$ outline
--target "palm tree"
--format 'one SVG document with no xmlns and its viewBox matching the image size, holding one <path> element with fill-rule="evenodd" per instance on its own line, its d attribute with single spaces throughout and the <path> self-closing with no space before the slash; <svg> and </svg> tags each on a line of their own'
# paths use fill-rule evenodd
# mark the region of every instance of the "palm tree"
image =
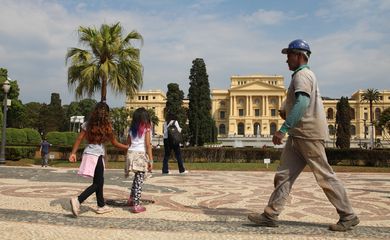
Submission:
<svg viewBox="0 0 390 240">
<path fill-rule="evenodd" d="M 362 95 L 361 101 L 367 102 L 369 103 L 370 113 L 371 132 L 370 137 L 370 141 L 371 147 L 372 149 L 374 144 L 373 133 L 374 129 L 373 124 L 374 126 L 373 119 L 373 103 L 375 103 L 379 101 L 380 99 L 380 94 L 378 90 L 376 89 L 370 88 L 366 90 Z"/>
<path fill-rule="evenodd" d="M 370 121 L 372 125 L 373 123 L 373 103 L 375 103 L 379 101 L 380 99 L 380 94 L 378 90 L 376 89 L 367 89 L 362 95 L 361 101 L 367 102 L 369 103 L 370 113 Z"/>
<path fill-rule="evenodd" d="M 78 48 L 71 48 L 67 51 L 66 58 L 66 64 L 70 63 L 68 70 L 68 87 L 75 87 L 75 92 L 76 98 L 80 98 L 85 94 L 91 97 L 97 90 L 101 89 L 101 101 L 106 101 L 107 85 L 116 93 L 126 93 L 131 97 L 142 85 L 143 68 L 140 62 L 140 50 L 134 47 L 131 41 L 136 40 L 140 40 L 143 44 L 143 38 L 138 32 L 133 31 L 123 38 L 123 30 L 119 22 L 112 25 L 103 24 L 99 29 L 80 26 L 78 30 L 80 44 L 89 46 L 90 50 L 86 50 Z"/>
</svg>

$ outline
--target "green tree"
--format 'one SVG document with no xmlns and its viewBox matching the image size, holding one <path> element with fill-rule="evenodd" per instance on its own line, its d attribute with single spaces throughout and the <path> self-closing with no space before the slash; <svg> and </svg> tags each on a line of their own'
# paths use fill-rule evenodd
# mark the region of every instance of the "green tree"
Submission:
<svg viewBox="0 0 390 240">
<path fill-rule="evenodd" d="M 66 58 L 66 63 L 70 63 L 68 70 L 68 86 L 75 86 L 75 95 L 78 98 L 86 94 L 90 97 L 99 89 L 101 90 L 101 101 L 106 101 L 107 89 L 108 85 L 115 93 L 125 93 L 131 96 L 142 86 L 142 78 L 143 68 L 140 62 L 140 50 L 131 45 L 133 40 L 139 40 L 143 42 L 142 36 L 137 31 L 132 31 L 123 38 L 123 30 L 119 22 L 112 25 L 103 24 L 99 29 L 80 26 L 78 30 L 80 43 L 90 48 L 87 50 L 76 48 L 70 48 L 67 53 Z"/>
<path fill-rule="evenodd" d="M 124 140 L 126 136 L 125 132 L 126 128 L 130 125 L 130 111 L 125 108 L 126 107 L 123 107 L 119 108 L 114 108 L 110 111 L 110 115 L 112 123 L 113 128 L 118 138 L 122 141 Z"/>
<path fill-rule="evenodd" d="M 375 103 L 379 102 L 380 98 L 380 94 L 378 90 L 376 89 L 369 88 L 362 94 L 361 101 L 370 103 L 369 104 L 370 112 L 370 123 L 373 124 L 373 103 Z"/>
<path fill-rule="evenodd" d="M 80 101 L 78 107 L 79 105 L 79 110 L 81 113 L 81 115 L 85 117 L 85 120 L 88 120 L 89 117 L 91 112 L 92 112 L 95 107 L 97 103 L 98 102 L 94 99 L 87 98 Z"/>
<path fill-rule="evenodd" d="M 369 104 L 370 114 L 370 147 L 373 148 L 374 148 L 374 130 L 373 111 L 373 103 L 379 102 L 380 98 L 380 94 L 378 90 L 376 89 L 370 88 L 366 90 L 362 95 L 361 101 L 370 103 Z"/>
<path fill-rule="evenodd" d="M 41 104 L 37 102 L 30 102 L 26 104 L 25 105 L 25 113 L 24 126 L 25 128 L 29 128 L 38 129 L 39 123 L 38 124 L 39 118 L 39 114 L 42 104 Z"/>
<path fill-rule="evenodd" d="M 46 115 L 40 116 L 40 119 L 45 121 L 45 126 L 44 133 L 50 132 L 53 131 L 64 131 L 69 126 L 66 126 L 65 114 L 63 109 L 61 103 L 60 95 L 57 93 L 52 93 L 51 96 L 51 101 L 49 105 L 47 105 L 47 109 L 48 110 L 44 109 L 45 111 L 40 113 Z"/>
<path fill-rule="evenodd" d="M 168 113 L 171 113 L 177 117 L 180 127 L 181 125 L 182 131 L 183 141 L 187 141 L 188 139 L 188 127 L 186 123 L 187 119 L 186 111 L 185 110 L 183 106 L 184 93 L 180 88 L 178 84 L 174 83 L 171 83 L 167 85 L 168 90 L 167 91 L 167 99 L 165 108 L 164 112 L 165 114 L 165 118 Z"/>
<path fill-rule="evenodd" d="M 342 97 L 339 101 L 336 106 L 337 110 L 336 115 L 337 133 L 336 146 L 339 148 L 344 149 L 348 149 L 350 148 L 351 128 L 351 114 L 350 116 L 351 108 L 347 97 Z"/>
<path fill-rule="evenodd" d="M 198 58 L 193 60 L 189 78 L 190 82 L 189 95 L 188 93 L 189 103 L 189 126 L 191 137 L 190 141 L 191 145 L 203 146 L 205 142 L 213 142 L 215 141 L 213 132 L 215 127 L 211 115 L 211 103 L 210 88 L 206 66 L 202 58 Z"/>
<path fill-rule="evenodd" d="M 381 129 L 386 129 L 390 134 L 390 108 L 386 108 L 382 113 L 379 118 L 378 125 Z"/>
</svg>

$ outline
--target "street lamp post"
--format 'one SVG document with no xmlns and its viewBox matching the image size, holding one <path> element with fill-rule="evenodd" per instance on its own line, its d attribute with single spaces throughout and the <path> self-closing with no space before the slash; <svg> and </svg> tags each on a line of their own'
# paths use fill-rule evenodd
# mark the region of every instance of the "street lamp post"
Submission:
<svg viewBox="0 0 390 240">
<path fill-rule="evenodd" d="M 3 119 L 2 134 L 1 150 L 0 155 L 0 164 L 5 164 L 5 154 L 6 136 L 6 130 L 7 112 L 7 95 L 10 89 L 10 85 L 9 78 L 7 78 L 7 80 L 3 83 L 4 99 L 3 103 L 4 107 Z"/>
</svg>

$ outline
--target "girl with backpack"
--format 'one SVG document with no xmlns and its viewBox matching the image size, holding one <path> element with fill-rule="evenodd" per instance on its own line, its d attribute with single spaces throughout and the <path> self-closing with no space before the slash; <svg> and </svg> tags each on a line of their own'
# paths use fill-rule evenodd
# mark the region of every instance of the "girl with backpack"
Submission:
<svg viewBox="0 0 390 240">
<path fill-rule="evenodd" d="M 168 130 L 169 128 L 175 126 L 178 132 L 180 133 L 182 129 L 181 128 L 179 124 L 175 115 L 171 113 L 168 113 L 165 121 L 163 127 L 164 149 L 164 157 L 163 161 L 162 174 L 169 174 L 169 170 L 168 163 L 170 155 L 172 150 L 175 152 L 175 156 L 178 164 L 179 174 L 185 174 L 189 172 L 184 168 L 183 160 L 181 154 L 180 143 L 169 137 Z"/>
</svg>

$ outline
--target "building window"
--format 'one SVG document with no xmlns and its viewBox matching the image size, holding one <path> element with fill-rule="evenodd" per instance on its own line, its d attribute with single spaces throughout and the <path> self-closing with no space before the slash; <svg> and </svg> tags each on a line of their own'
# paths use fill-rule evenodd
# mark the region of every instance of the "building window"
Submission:
<svg viewBox="0 0 390 240">
<path fill-rule="evenodd" d="M 255 109 L 255 116 L 258 116 L 256 117 L 260 116 L 260 109 Z"/>
<path fill-rule="evenodd" d="M 156 99 L 155 95 L 154 97 L 153 95 L 152 99 Z"/>
<path fill-rule="evenodd" d="M 245 133 L 244 123 L 238 123 L 237 128 L 238 132 L 237 130 L 238 135 L 244 135 Z"/>
<path fill-rule="evenodd" d="M 334 119 L 334 112 L 332 108 L 328 108 L 327 113 L 327 119 Z"/>
<path fill-rule="evenodd" d="M 244 109 L 239 109 L 239 116 L 244 116 Z"/>
<path fill-rule="evenodd" d="M 222 125 L 219 125 L 219 134 L 226 134 L 226 126 L 224 124 L 220 124 Z"/>
<path fill-rule="evenodd" d="M 275 98 L 270 98 L 270 104 L 276 104 L 276 100 L 277 101 Z"/>
<path fill-rule="evenodd" d="M 148 96 L 146 96 L 145 99 L 148 100 Z"/>
<path fill-rule="evenodd" d="M 379 120 L 380 115 L 381 113 L 381 109 L 380 108 L 376 108 L 375 111 L 375 120 Z"/>
<path fill-rule="evenodd" d="M 351 107 L 350 110 L 350 114 L 351 120 L 354 120 L 355 118 L 355 109 Z"/>
<path fill-rule="evenodd" d="M 356 127 L 353 125 L 352 124 L 350 129 L 351 135 L 354 135 L 352 136 L 356 135 Z"/>
<path fill-rule="evenodd" d="M 225 119 L 225 111 L 220 111 L 220 119 Z"/>
<path fill-rule="evenodd" d="M 276 109 L 271 109 L 271 116 L 276 116 Z"/>
<path fill-rule="evenodd" d="M 261 129 L 260 124 L 256 122 L 254 125 L 253 131 L 254 129 L 254 135 L 257 136 L 261 135 Z"/>
<path fill-rule="evenodd" d="M 256 98 L 254 101 L 254 104 L 258 105 L 260 102 L 260 100 Z"/>
<path fill-rule="evenodd" d="M 238 101 L 239 105 L 243 105 L 244 101 L 241 97 Z"/>
<path fill-rule="evenodd" d="M 138 96 L 138 100 L 141 100 L 141 96 Z"/>
<path fill-rule="evenodd" d="M 368 113 L 366 111 L 364 114 L 364 119 L 367 120 L 368 120 Z"/>
<path fill-rule="evenodd" d="M 220 105 L 223 106 L 225 106 L 225 101 L 220 101 Z"/>
<path fill-rule="evenodd" d="M 335 132 L 335 127 L 332 125 L 328 125 L 329 134 L 331 135 L 335 135 L 336 131 Z"/>
</svg>

